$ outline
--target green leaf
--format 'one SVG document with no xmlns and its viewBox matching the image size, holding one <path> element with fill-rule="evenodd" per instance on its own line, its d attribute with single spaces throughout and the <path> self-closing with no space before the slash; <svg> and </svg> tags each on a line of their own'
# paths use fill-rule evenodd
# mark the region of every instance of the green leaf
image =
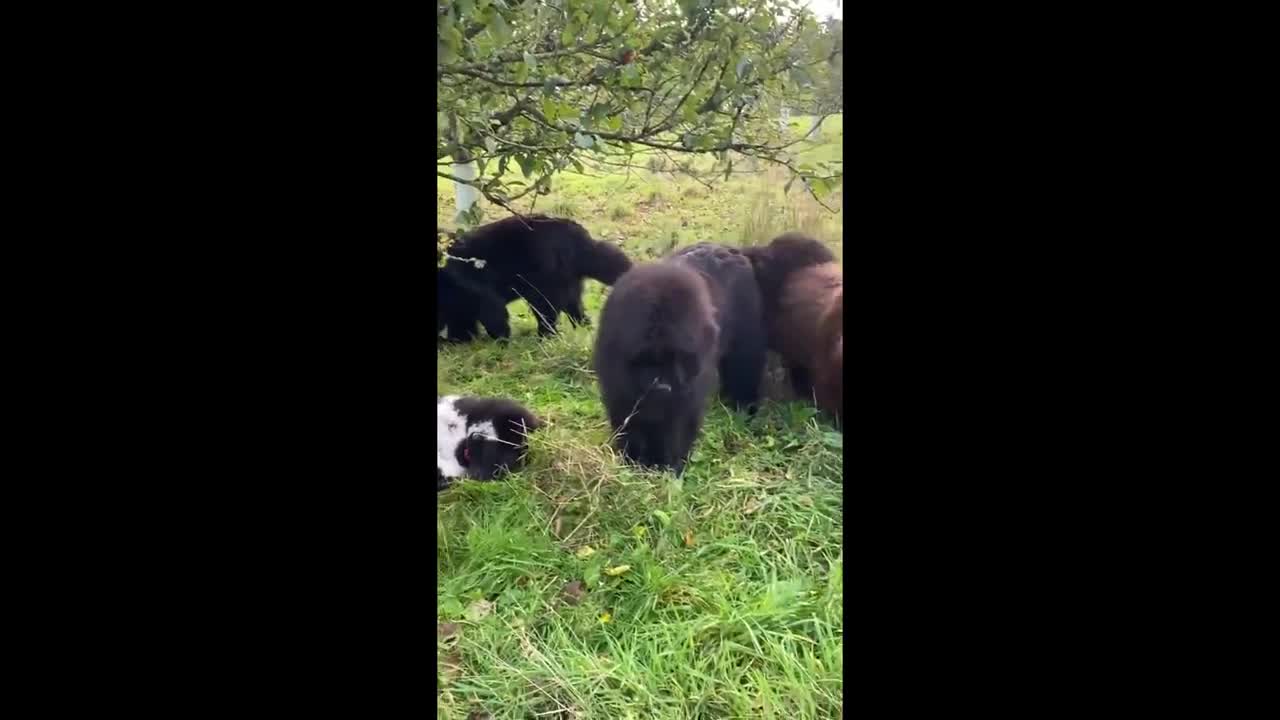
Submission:
<svg viewBox="0 0 1280 720">
<path fill-rule="evenodd" d="M 577 106 L 566 103 L 560 103 L 558 109 L 558 118 L 572 122 L 577 122 L 581 116 L 581 111 Z"/>
<path fill-rule="evenodd" d="M 821 199 L 830 193 L 833 188 L 833 184 L 831 180 L 824 178 L 809 178 L 809 186 L 815 197 Z"/>
<path fill-rule="evenodd" d="M 531 176 L 534 168 L 534 160 L 524 155 L 516 155 L 515 157 L 518 164 L 521 169 L 523 176 L 527 178 Z"/>
<path fill-rule="evenodd" d="M 490 154 L 495 154 L 497 150 L 497 143 L 495 139 L 491 136 L 486 136 L 484 139 L 484 144 L 486 148 Z"/>
<path fill-rule="evenodd" d="M 566 26 L 560 37 L 561 45 L 565 47 L 571 47 L 574 41 L 578 37 L 579 28 L 577 23 L 571 21 Z"/>
<path fill-rule="evenodd" d="M 439 603 L 439 613 L 441 617 L 456 618 L 461 616 L 464 612 L 464 608 L 460 602 L 455 598 L 447 598 Z"/>
<path fill-rule="evenodd" d="M 638 11 L 633 7 L 625 12 L 620 16 L 616 17 L 615 21 L 610 23 L 611 28 L 621 29 L 630 25 L 635 19 Z"/>
<path fill-rule="evenodd" d="M 457 55 L 448 41 L 447 37 L 437 41 L 437 60 L 438 64 L 445 64 L 453 62 L 457 59 Z"/>
<path fill-rule="evenodd" d="M 544 98 L 541 104 L 543 113 L 546 119 L 550 123 L 555 123 L 559 116 L 559 105 L 553 98 Z"/>
<path fill-rule="evenodd" d="M 457 0 L 457 7 L 460 19 L 468 19 L 475 11 L 475 5 L 474 0 Z"/>
<path fill-rule="evenodd" d="M 496 42 L 504 44 L 509 43 L 512 37 L 512 32 L 503 17 L 500 13 L 495 12 L 488 29 Z"/>
<path fill-rule="evenodd" d="M 514 78 L 515 82 L 522 83 L 526 82 L 528 79 L 530 71 L 530 66 L 526 63 L 523 62 L 515 64 L 515 73 Z"/>
<path fill-rule="evenodd" d="M 523 63 L 531 70 L 536 69 L 537 65 L 537 61 L 533 54 L 527 51 L 523 52 Z"/>
<path fill-rule="evenodd" d="M 616 115 L 606 119 L 603 124 L 605 128 L 613 132 L 617 132 L 621 130 L 624 121 L 620 115 Z"/>
<path fill-rule="evenodd" d="M 591 562 L 585 570 L 583 576 L 585 583 L 589 585 L 595 585 L 599 583 L 603 564 L 603 560 L 598 559 Z"/>
<path fill-rule="evenodd" d="M 579 161 L 575 159 L 571 159 L 571 162 L 575 168 L 576 172 L 580 174 L 585 174 L 585 170 L 583 166 Z"/>
<path fill-rule="evenodd" d="M 655 509 L 653 514 L 665 528 L 671 521 L 670 515 L 664 511 Z"/>
</svg>

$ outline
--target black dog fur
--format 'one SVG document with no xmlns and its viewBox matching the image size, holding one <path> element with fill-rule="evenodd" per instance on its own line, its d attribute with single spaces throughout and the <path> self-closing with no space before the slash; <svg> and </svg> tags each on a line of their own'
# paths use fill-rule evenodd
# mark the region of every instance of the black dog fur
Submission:
<svg viewBox="0 0 1280 720">
<path fill-rule="evenodd" d="M 701 242 L 677 252 L 660 262 L 637 266 L 618 279 L 602 311 L 593 359 L 604 406 L 624 457 L 639 465 L 667 467 L 681 474 L 701 425 L 708 396 L 718 374 L 722 394 L 738 409 L 754 412 L 767 351 L 760 293 L 749 260 L 735 249 Z"/>
<path fill-rule="evenodd" d="M 521 405 L 509 399 L 459 396 L 437 398 L 437 492 L 443 491 L 453 480 L 466 476 L 479 480 L 492 480 L 503 472 L 517 469 L 522 465 L 527 446 L 527 435 L 541 426 L 541 421 Z"/>
<path fill-rule="evenodd" d="M 479 258 L 486 264 L 480 269 L 472 263 L 449 259 L 438 272 L 438 332 L 446 328 L 450 341 L 466 341 L 475 338 L 480 324 L 493 339 L 511 336 L 506 304 L 523 297 L 534 312 L 540 336 L 554 333 L 559 315 L 563 311 L 574 325 L 588 324 L 582 305 L 583 278 L 589 277 L 611 286 L 632 264 L 618 247 L 592 239 L 587 230 L 573 221 L 537 215 L 520 217 L 512 216 L 465 233 L 450 246 L 449 254 L 457 258 Z"/>
</svg>

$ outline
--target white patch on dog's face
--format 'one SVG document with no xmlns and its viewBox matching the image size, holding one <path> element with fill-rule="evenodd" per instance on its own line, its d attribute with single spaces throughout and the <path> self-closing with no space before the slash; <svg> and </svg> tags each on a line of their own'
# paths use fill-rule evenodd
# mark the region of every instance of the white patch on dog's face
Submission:
<svg viewBox="0 0 1280 720">
<path fill-rule="evenodd" d="M 446 396 L 437 403 L 437 463 L 439 471 L 446 477 L 452 478 L 463 477 L 465 470 L 457 459 L 457 448 L 469 436 L 466 417 L 459 413 L 454 403 L 459 396 Z"/>
<path fill-rule="evenodd" d="M 487 420 L 473 425 L 469 433 L 482 435 L 484 437 L 493 440 L 498 440 L 499 438 L 492 420 Z"/>
</svg>

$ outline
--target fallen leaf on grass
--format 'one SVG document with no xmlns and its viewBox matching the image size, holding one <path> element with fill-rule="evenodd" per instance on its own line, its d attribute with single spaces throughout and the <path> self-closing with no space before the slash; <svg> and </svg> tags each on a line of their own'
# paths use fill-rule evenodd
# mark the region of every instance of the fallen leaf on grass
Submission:
<svg viewBox="0 0 1280 720">
<path fill-rule="evenodd" d="M 584 586 L 582 581 L 574 581 L 565 585 L 562 591 L 567 604 L 575 606 L 581 602 L 586 593 Z"/>
<path fill-rule="evenodd" d="M 684 543 L 686 547 L 694 547 L 694 535 L 690 529 L 686 529 L 683 538 Z"/>
<path fill-rule="evenodd" d="M 762 503 L 755 497 L 750 497 L 745 504 L 742 511 L 744 515 L 748 515 L 754 513 L 762 507 Z"/>
<path fill-rule="evenodd" d="M 478 621 L 491 614 L 494 604 L 484 599 L 473 602 L 468 608 L 466 612 L 469 619 L 473 621 Z"/>
<path fill-rule="evenodd" d="M 589 546 L 583 546 L 576 551 L 575 556 L 579 559 L 586 559 L 592 556 L 595 551 Z"/>
<path fill-rule="evenodd" d="M 631 565 L 622 565 L 604 569 L 605 574 L 612 577 L 617 577 L 627 572 L 631 569 Z"/>
<path fill-rule="evenodd" d="M 612 618 L 611 613 L 605 612 L 600 615 L 599 619 L 602 624 L 606 624 L 610 622 Z"/>
</svg>

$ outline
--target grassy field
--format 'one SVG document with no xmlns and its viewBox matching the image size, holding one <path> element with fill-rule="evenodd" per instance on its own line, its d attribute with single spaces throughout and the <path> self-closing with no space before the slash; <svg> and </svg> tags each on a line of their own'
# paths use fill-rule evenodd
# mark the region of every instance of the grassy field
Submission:
<svg viewBox="0 0 1280 720">
<path fill-rule="evenodd" d="M 503 482 L 456 484 L 437 499 L 437 709 L 441 718 L 667 719 L 718 718 L 841 718 L 843 664 L 842 436 L 807 403 L 790 400 L 775 366 L 765 388 L 771 399 L 753 419 L 731 412 L 715 400 L 682 478 L 622 466 L 608 443 L 609 431 L 590 367 L 594 327 L 573 329 L 562 316 L 560 336 L 540 342 L 527 305 L 511 304 L 513 338 L 505 347 L 486 339 L 437 351 L 437 394 L 507 395 L 525 404 L 547 423 L 532 437 L 528 467 Z M 842 215 L 832 215 L 798 192 L 782 195 L 783 177 L 762 167 L 709 190 L 693 180 L 648 170 L 558 177 L 553 194 L 539 199 L 536 210 L 577 219 L 597 237 L 618 243 L 636 260 L 703 239 L 730 244 L 765 241 L 784 230 L 801 229 L 827 241 L 839 255 Z M 808 154 L 839 158 L 843 129 L 835 116 Z M 453 189 L 443 183 L 438 193 L 438 224 L 452 227 Z M 595 323 L 607 288 L 588 280 L 584 305 Z M 801 132 L 810 126 L 799 117 L 792 122 Z M 841 189 L 827 203 L 840 208 Z M 495 208 L 486 210 L 487 220 L 502 217 Z"/>
</svg>

